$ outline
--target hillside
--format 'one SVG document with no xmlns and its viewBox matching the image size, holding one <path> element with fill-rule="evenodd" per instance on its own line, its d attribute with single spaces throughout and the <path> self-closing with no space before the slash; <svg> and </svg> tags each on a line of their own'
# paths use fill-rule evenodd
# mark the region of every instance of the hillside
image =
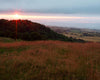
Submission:
<svg viewBox="0 0 100 80">
<path fill-rule="evenodd" d="M 84 42 L 84 40 L 72 38 L 69 38 L 61 34 L 55 32 L 49 28 L 44 25 L 38 23 L 32 22 L 28 20 L 9 20 L 1 19 L 0 22 L 0 37 L 9 37 L 14 39 L 18 38 L 16 39 L 29 40 L 27 41 L 39 40 L 59 40 L 64 41 L 79 42 Z M 16 28 L 17 25 L 17 30 Z"/>
<path fill-rule="evenodd" d="M 0 80 L 100 80 L 100 43 L 74 43 L 58 41 L 34 41 L 28 42 L 30 41 L 24 42 L 26 41 L 14 42 L 14 40 L 12 44 L 12 39 L 9 39 L 10 43 L 6 43 L 2 41 L 0 41 Z M 6 40 L 8 40 L 7 38 Z"/>
</svg>

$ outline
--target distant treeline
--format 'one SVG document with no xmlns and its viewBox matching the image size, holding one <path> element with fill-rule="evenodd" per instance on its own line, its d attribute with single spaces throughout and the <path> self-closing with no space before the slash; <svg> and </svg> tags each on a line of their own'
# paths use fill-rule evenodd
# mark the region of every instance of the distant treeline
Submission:
<svg viewBox="0 0 100 80">
<path fill-rule="evenodd" d="M 79 42 L 84 42 L 84 40 L 79 39 L 69 38 L 61 34 L 59 34 L 55 32 L 49 28 L 45 27 L 46 26 L 38 23 L 32 22 L 28 20 L 10 20 L 0 19 L 0 37 L 9 37 L 15 39 L 17 38 L 16 37 L 18 38 L 16 39 L 28 40 L 28 41 L 39 40 L 59 40 L 64 41 Z M 17 30 L 16 28 L 17 25 Z M 17 33 L 17 36 L 16 35 Z"/>
</svg>

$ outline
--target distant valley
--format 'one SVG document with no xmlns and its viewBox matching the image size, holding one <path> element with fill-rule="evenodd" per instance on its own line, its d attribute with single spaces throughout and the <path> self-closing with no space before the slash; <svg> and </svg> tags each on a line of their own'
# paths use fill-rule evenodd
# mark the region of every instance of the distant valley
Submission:
<svg viewBox="0 0 100 80">
<path fill-rule="evenodd" d="M 53 26 L 49 26 L 49 28 L 50 28 L 56 32 L 62 34 L 64 34 L 66 36 L 78 39 L 82 39 L 87 41 L 96 42 L 100 42 L 100 30 L 94 29 L 86 29 L 76 28 L 62 27 Z"/>
</svg>

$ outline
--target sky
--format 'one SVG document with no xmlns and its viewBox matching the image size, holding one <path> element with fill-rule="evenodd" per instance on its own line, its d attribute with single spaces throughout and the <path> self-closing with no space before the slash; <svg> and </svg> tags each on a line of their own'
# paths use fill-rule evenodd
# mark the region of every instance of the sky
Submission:
<svg viewBox="0 0 100 80">
<path fill-rule="evenodd" d="M 41 23 L 46 25 L 67 27 L 74 27 L 85 28 L 100 29 L 100 0 L 0 0 L 0 18 L 12 19 L 16 19 L 16 16 L 14 15 L 18 14 L 20 19 L 28 19 L 32 21 Z"/>
</svg>

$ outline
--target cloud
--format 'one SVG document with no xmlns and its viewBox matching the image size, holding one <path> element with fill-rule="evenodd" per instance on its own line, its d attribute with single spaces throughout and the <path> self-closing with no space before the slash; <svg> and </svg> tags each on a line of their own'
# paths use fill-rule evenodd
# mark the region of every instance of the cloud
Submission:
<svg viewBox="0 0 100 80">
<path fill-rule="evenodd" d="M 100 14 L 100 9 L 99 9 L 100 7 L 99 2 L 100 4 L 100 0 L 58 0 L 60 1 L 56 0 L 0 0 L 0 6 L 1 4 L 0 8 L 0 12 L 10 11 L 19 10 L 23 12 L 33 12 L 48 13 L 59 13 L 72 14 L 76 14 L 74 13 L 81 14 Z"/>
</svg>

